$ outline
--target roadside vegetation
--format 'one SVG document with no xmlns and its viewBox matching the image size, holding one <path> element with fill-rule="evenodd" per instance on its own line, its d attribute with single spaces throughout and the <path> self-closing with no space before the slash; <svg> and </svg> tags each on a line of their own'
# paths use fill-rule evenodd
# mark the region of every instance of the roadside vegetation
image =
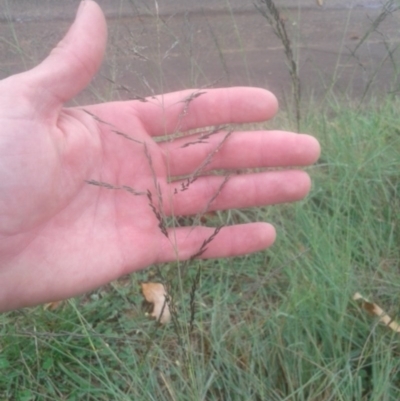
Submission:
<svg viewBox="0 0 400 401">
<path fill-rule="evenodd" d="M 277 241 L 271 249 L 241 258 L 205 261 L 193 260 L 188 263 L 157 266 L 121 279 L 95 292 L 66 302 L 17 311 L 0 315 L 0 400 L 32 401 L 37 400 L 158 400 L 350 401 L 394 401 L 400 399 L 400 320 L 398 299 L 400 292 L 400 103 L 395 89 L 387 95 L 366 93 L 361 102 L 345 94 L 337 94 L 330 88 L 323 101 L 300 98 L 295 55 L 285 47 L 286 54 L 293 54 L 289 72 L 293 82 L 293 101 L 272 121 L 257 128 L 297 130 L 313 134 L 320 140 L 323 151 L 320 161 L 309 170 L 314 186 L 307 199 L 295 204 L 209 214 L 174 222 L 174 224 L 205 224 L 217 227 L 262 219 L 271 222 L 277 227 Z M 139 289 L 142 281 L 163 282 L 170 295 L 167 302 L 172 314 L 172 322 L 163 326 L 149 318 Z M 389 315 L 389 322 L 381 323 L 382 314 L 374 314 L 374 303 Z M 381 11 L 397 12 L 394 2 L 389 1 Z M 389 47 L 391 60 L 396 64 L 396 50 Z M 352 299 L 359 292 L 366 300 Z"/>
</svg>

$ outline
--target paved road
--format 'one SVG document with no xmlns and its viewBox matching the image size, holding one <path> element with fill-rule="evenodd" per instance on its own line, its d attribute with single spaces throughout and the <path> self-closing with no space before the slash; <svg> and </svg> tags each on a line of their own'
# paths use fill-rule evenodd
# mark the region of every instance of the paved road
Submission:
<svg viewBox="0 0 400 401">
<path fill-rule="evenodd" d="M 0 0 L 0 17 L 5 18 L 13 18 L 20 21 L 24 21 L 36 19 L 46 20 L 47 19 L 68 19 L 73 17 L 80 0 Z M 251 11 L 255 9 L 252 0 L 157 0 L 159 7 L 159 12 L 164 15 L 169 15 L 178 13 L 197 12 L 204 10 L 208 12 L 223 11 L 230 9 L 235 12 Z M 144 15 L 153 9 L 155 1 L 143 0 L 97 0 L 102 7 L 108 17 L 114 17 L 122 14 L 126 16 L 136 16 L 139 14 Z M 320 0 L 323 4 L 323 9 L 338 9 L 361 8 L 375 9 L 381 7 L 381 1 L 377 0 Z M 275 3 L 284 8 L 319 8 L 317 0 L 280 0 Z"/>
<path fill-rule="evenodd" d="M 144 95 L 189 87 L 213 85 L 255 85 L 269 88 L 278 93 L 282 104 L 290 95 L 290 80 L 282 46 L 263 17 L 254 8 L 252 0 L 158 0 L 160 17 L 156 19 L 155 0 L 98 0 L 107 15 L 110 32 L 108 54 L 101 71 L 89 89 L 79 98 L 79 102 L 129 97 L 133 94 Z M 350 94 L 356 98 L 362 97 L 365 91 L 378 94 L 400 88 L 400 83 L 396 81 L 396 67 L 400 61 L 399 52 L 388 53 L 387 49 L 394 50 L 400 43 L 399 12 L 391 14 L 379 27 L 379 31 L 370 35 L 361 47 L 356 46 L 379 14 L 379 1 L 355 0 L 324 0 L 324 7 L 317 6 L 316 0 L 279 0 L 281 15 L 287 26 L 298 63 L 304 96 L 321 96 L 332 86 L 339 92 Z M 73 17 L 79 0 L 0 0 L 0 78 L 21 71 L 34 65 L 46 55 L 67 29 Z"/>
</svg>

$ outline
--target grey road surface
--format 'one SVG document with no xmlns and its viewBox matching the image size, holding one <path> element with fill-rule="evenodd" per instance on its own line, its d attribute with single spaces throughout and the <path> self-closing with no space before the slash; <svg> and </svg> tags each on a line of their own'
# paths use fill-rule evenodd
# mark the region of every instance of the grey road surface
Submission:
<svg viewBox="0 0 400 401">
<path fill-rule="evenodd" d="M 252 0 L 98 0 L 107 17 L 110 34 L 107 55 L 101 70 L 90 87 L 77 101 L 82 102 L 139 96 L 191 87 L 231 85 L 254 85 L 268 88 L 277 93 L 282 103 L 291 97 L 290 77 L 282 43 L 277 39 L 268 23 L 256 10 Z M 400 11 L 387 13 L 378 26 L 373 26 L 382 16 L 382 5 L 381 1 L 357 0 L 323 0 L 323 6 L 318 6 L 316 0 L 276 0 L 291 41 L 301 80 L 303 97 L 321 97 L 331 89 L 358 99 L 371 95 L 378 95 L 389 92 L 396 93 L 400 87 L 397 77 L 399 58 L 397 48 L 400 43 Z M 31 67 L 43 59 L 67 30 L 74 17 L 79 0 L 0 0 L 0 79 Z"/>
<path fill-rule="evenodd" d="M 67 18 L 72 18 L 78 5 L 81 0 L 0 0 L 1 15 L 3 18 L 10 17 L 20 20 Z M 208 12 L 225 11 L 229 9 L 235 12 L 249 11 L 254 10 L 254 1 L 247 0 L 157 0 L 159 11 L 162 15 L 168 15 L 179 13 L 200 12 L 205 9 Z M 278 7 L 295 9 L 318 8 L 320 2 L 323 9 L 350 9 L 359 8 L 376 9 L 382 6 L 382 2 L 378 0 L 319 0 L 276 0 L 275 2 Z M 155 1 L 143 0 L 97 0 L 106 14 L 110 17 L 121 15 L 128 16 L 137 16 L 138 14 L 146 14 L 148 10 L 154 6 Z"/>
</svg>

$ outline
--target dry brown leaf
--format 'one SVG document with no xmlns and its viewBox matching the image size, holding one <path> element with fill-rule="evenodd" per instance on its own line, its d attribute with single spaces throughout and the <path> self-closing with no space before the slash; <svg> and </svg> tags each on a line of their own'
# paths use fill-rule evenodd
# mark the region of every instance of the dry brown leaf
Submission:
<svg viewBox="0 0 400 401">
<path fill-rule="evenodd" d="M 167 324 L 171 319 L 170 311 L 169 306 L 166 300 L 167 294 L 163 284 L 159 283 L 148 282 L 146 283 L 141 283 L 141 287 L 142 293 L 144 297 L 147 302 L 153 304 L 153 310 L 151 316 L 155 318 L 162 324 Z"/>
<path fill-rule="evenodd" d="M 353 300 L 362 300 L 362 306 L 367 312 L 371 314 L 379 317 L 379 321 L 394 331 L 400 333 L 400 325 L 396 322 L 382 309 L 376 304 L 369 301 L 358 292 L 353 295 Z"/>
<path fill-rule="evenodd" d="M 55 301 L 43 305 L 43 309 L 53 311 L 63 304 L 63 301 Z"/>
</svg>

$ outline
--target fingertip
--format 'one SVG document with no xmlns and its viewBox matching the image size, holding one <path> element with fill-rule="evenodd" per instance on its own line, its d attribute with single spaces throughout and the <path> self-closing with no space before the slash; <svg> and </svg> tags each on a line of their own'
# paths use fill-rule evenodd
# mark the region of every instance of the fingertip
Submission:
<svg viewBox="0 0 400 401">
<path fill-rule="evenodd" d="M 315 154 L 314 163 L 318 160 L 321 154 L 321 147 L 319 142 L 315 137 L 311 137 L 313 141 L 313 145 Z"/>
<path fill-rule="evenodd" d="M 277 235 L 275 227 L 271 223 L 264 222 L 258 221 L 260 222 L 248 223 L 237 227 L 246 227 L 247 230 L 251 230 L 251 235 L 247 234 L 246 236 L 249 243 L 244 242 L 245 244 L 245 248 L 250 250 L 250 253 L 261 251 L 270 247 L 274 244 Z M 236 249 L 239 249 L 238 244 L 236 244 Z M 243 242 L 243 239 L 239 240 Z"/>
<path fill-rule="evenodd" d="M 271 224 L 267 223 L 264 223 L 264 234 L 263 234 L 265 238 L 266 248 L 267 248 L 273 245 L 276 239 L 276 235 L 277 236 L 275 227 Z"/>
<path fill-rule="evenodd" d="M 58 103 L 63 103 L 71 99 L 87 86 L 100 66 L 105 52 L 107 37 L 107 26 L 105 17 L 100 7 L 94 0 L 82 0 L 78 9 L 75 20 L 64 37 L 41 64 L 25 74 L 35 87 L 41 88 L 46 87 L 46 91 L 39 91 L 46 97 L 40 100 L 45 105 L 50 109 Z"/>
<path fill-rule="evenodd" d="M 278 100 L 275 95 L 271 92 L 265 89 L 259 88 L 245 88 L 250 91 L 252 91 L 247 93 L 248 98 L 247 109 L 248 116 L 252 116 L 253 121 L 261 122 L 269 120 L 275 116 L 279 108 Z"/>
<path fill-rule="evenodd" d="M 311 189 L 312 181 L 310 176 L 307 172 L 303 171 L 298 171 L 298 197 L 293 199 L 295 201 L 301 200 L 305 198 L 307 196 Z"/>
<path fill-rule="evenodd" d="M 310 135 L 305 134 L 301 134 L 307 138 L 310 158 L 309 163 L 312 164 L 316 162 L 319 158 L 321 153 L 321 147 L 319 141 L 314 137 Z"/>
<path fill-rule="evenodd" d="M 311 177 L 307 173 L 303 172 L 304 174 L 304 195 L 299 199 L 301 199 L 307 196 L 311 189 L 312 183 Z"/>
<path fill-rule="evenodd" d="M 268 91 L 265 92 L 267 92 L 266 94 L 268 98 L 267 105 L 268 103 L 267 110 L 267 115 L 266 120 L 268 120 L 274 117 L 277 113 L 279 109 L 279 103 L 277 98 L 272 92 Z"/>
<path fill-rule="evenodd" d="M 309 192 L 311 188 L 311 179 L 308 173 L 304 171 L 300 170 L 291 170 L 293 171 L 281 172 L 284 176 L 284 180 L 281 180 L 279 186 L 280 194 L 279 198 L 273 203 L 294 202 L 301 200 L 305 198 Z"/>
<path fill-rule="evenodd" d="M 294 139 L 295 137 L 295 146 L 293 147 L 298 165 L 306 166 L 313 164 L 317 161 L 320 156 L 321 150 L 320 144 L 316 138 L 310 135 L 306 134 L 295 134 Z"/>
<path fill-rule="evenodd" d="M 79 18 L 86 13 L 90 14 L 93 13 L 97 13 L 104 21 L 105 23 L 105 19 L 104 14 L 101 8 L 95 0 L 81 0 L 78 9 L 76 13 L 75 22 Z"/>
<path fill-rule="evenodd" d="M 78 8 L 75 19 L 77 19 L 82 13 L 89 0 L 81 0 L 81 1 Z"/>
</svg>

